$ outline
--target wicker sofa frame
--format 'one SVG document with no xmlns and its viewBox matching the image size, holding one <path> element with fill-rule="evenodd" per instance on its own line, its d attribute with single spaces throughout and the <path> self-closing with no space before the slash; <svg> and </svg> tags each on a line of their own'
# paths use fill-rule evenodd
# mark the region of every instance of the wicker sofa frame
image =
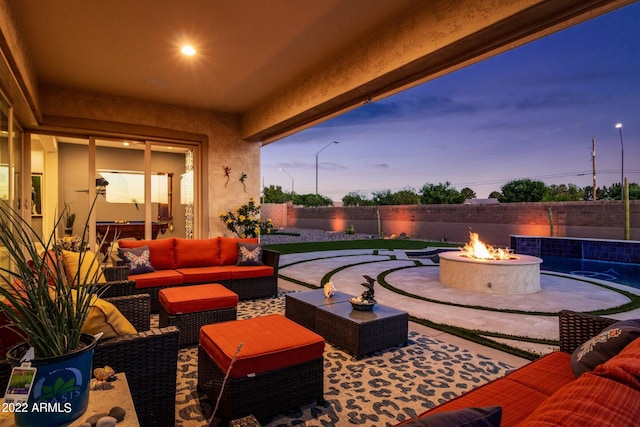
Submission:
<svg viewBox="0 0 640 427">
<path fill-rule="evenodd" d="M 252 414 L 262 423 L 267 422 L 274 416 L 296 407 L 316 401 L 319 403 L 323 402 L 323 356 L 303 363 L 250 376 L 239 378 L 228 377 L 225 384 L 225 372 L 211 359 L 203 348 L 198 346 L 198 386 L 213 402 L 217 401 L 219 392 L 223 390 L 215 417 L 222 419 L 223 423 Z"/>
</svg>

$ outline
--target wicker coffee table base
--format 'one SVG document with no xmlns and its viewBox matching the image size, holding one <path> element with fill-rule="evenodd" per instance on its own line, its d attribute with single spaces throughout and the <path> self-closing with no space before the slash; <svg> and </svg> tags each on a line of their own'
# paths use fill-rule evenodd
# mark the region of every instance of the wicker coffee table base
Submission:
<svg viewBox="0 0 640 427">
<path fill-rule="evenodd" d="M 406 345 L 408 338 L 408 313 L 394 308 L 378 304 L 370 311 L 357 311 L 353 309 L 349 301 L 353 296 L 338 291 L 333 297 L 326 298 L 322 289 L 309 291 L 286 294 L 285 315 L 286 317 L 319 334 L 327 341 L 358 358 L 372 352 L 395 346 Z"/>
</svg>

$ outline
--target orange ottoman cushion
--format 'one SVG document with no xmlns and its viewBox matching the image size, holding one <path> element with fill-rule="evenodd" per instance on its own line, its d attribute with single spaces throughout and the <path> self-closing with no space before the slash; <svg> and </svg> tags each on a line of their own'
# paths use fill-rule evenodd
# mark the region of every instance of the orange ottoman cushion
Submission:
<svg viewBox="0 0 640 427">
<path fill-rule="evenodd" d="M 231 370 L 230 376 L 236 378 L 244 377 L 250 374 L 257 374 L 302 363 L 322 357 L 324 350 L 324 339 L 319 335 L 309 330 L 280 314 L 275 314 L 249 319 L 232 321 L 202 326 L 200 330 L 199 344 L 223 372 L 227 371 L 240 343 L 243 345 Z"/>
<path fill-rule="evenodd" d="M 218 309 L 235 307 L 238 302 L 238 295 L 220 284 L 205 284 L 203 285 L 197 285 L 166 288 L 159 291 L 158 298 L 159 302 L 168 314 L 192 313 Z"/>
</svg>

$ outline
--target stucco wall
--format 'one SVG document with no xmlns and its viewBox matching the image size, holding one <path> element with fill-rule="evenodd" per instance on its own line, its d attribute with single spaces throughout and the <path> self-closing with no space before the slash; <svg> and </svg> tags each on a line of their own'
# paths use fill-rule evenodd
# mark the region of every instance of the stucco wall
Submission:
<svg viewBox="0 0 640 427">
<path fill-rule="evenodd" d="M 378 234 L 378 212 L 381 233 L 386 237 L 405 233 L 414 238 L 454 242 L 468 242 L 470 230 L 479 233 L 483 241 L 492 245 L 509 246 L 511 234 L 522 235 L 550 236 L 549 209 L 553 214 L 554 236 L 617 239 L 624 239 L 624 208 L 622 202 L 564 202 L 560 203 L 517 203 L 490 205 L 410 205 L 396 206 L 303 208 L 290 206 L 287 212 L 287 226 L 294 227 L 341 231 L 352 225 L 358 233 Z M 640 201 L 630 201 L 631 240 L 640 240 Z M 276 227 L 282 226 L 274 221 Z"/>
<path fill-rule="evenodd" d="M 102 132 L 121 132 L 136 133 L 150 137 L 164 134 L 179 137 L 181 132 L 185 132 L 185 139 L 198 134 L 203 136 L 203 162 L 202 166 L 203 212 L 196 220 L 204 220 L 202 237 L 231 234 L 217 217 L 219 213 L 235 209 L 248 201 L 249 197 L 259 199 L 260 144 L 243 141 L 240 136 L 240 116 L 178 107 L 90 93 L 85 93 L 54 87 L 42 87 L 40 93 L 42 110 L 45 122 L 72 126 L 76 129 L 86 129 L 88 135 L 94 130 Z M 239 180 L 243 172 L 247 174 L 244 187 Z M 225 176 L 225 165 L 231 170 L 228 182 Z"/>
</svg>

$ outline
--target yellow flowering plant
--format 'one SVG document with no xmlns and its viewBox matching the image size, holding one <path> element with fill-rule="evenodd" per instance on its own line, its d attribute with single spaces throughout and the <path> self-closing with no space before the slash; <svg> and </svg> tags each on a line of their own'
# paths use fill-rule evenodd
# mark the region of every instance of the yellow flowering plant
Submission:
<svg viewBox="0 0 640 427">
<path fill-rule="evenodd" d="M 263 222 L 259 220 L 260 205 L 256 204 L 254 199 L 250 198 L 248 203 L 237 208 L 235 212 L 229 211 L 226 213 L 219 213 L 220 220 L 224 222 L 227 228 L 241 238 L 257 237 L 261 234 L 269 233 L 273 227 L 272 221 L 269 219 Z"/>
</svg>

